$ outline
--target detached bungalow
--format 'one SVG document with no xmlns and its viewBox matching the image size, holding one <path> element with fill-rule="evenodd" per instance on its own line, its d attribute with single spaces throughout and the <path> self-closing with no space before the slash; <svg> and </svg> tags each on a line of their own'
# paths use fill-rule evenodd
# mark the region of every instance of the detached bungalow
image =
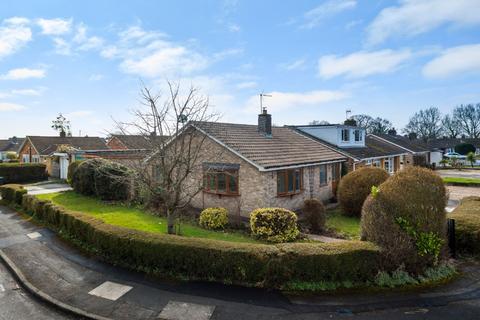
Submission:
<svg viewBox="0 0 480 320">
<path fill-rule="evenodd" d="M 45 163 L 47 167 L 47 171 L 50 176 L 65 179 L 67 178 L 69 163 L 76 160 L 75 153 L 80 150 L 102 150 L 107 149 L 104 139 L 97 137 L 79 137 L 57 136 L 27 136 L 20 148 L 19 155 L 20 162 L 27 163 Z"/>
<path fill-rule="evenodd" d="M 5 140 L 0 140 L 0 161 L 6 161 L 7 159 L 7 154 L 10 153 L 14 153 L 17 157 L 22 144 L 25 138 L 21 138 L 13 137 Z"/>
<path fill-rule="evenodd" d="M 204 181 L 204 189 L 193 198 L 191 205 L 199 209 L 218 206 L 227 208 L 231 214 L 247 217 L 252 210 L 263 207 L 281 207 L 293 210 L 301 208 L 305 199 L 314 198 L 324 201 L 334 197 L 341 172 L 341 163 L 347 160 L 345 156 L 322 143 L 299 133 L 295 129 L 287 127 L 272 127 L 271 115 L 264 111 L 258 118 L 258 125 L 205 122 L 193 122 L 187 125 L 206 136 L 201 157 L 202 165 L 191 176 L 192 181 Z M 220 154 L 212 160 L 211 154 Z"/>
<path fill-rule="evenodd" d="M 170 137 L 166 136 L 158 136 L 154 135 L 150 136 L 140 135 L 128 135 L 114 134 L 110 136 L 107 142 L 108 148 L 114 150 L 153 150 L 152 146 L 155 146 L 155 143 L 160 143 L 164 141 Z"/>
<path fill-rule="evenodd" d="M 437 150 L 431 148 L 430 146 L 419 139 L 411 139 L 407 137 L 399 135 L 383 134 L 375 134 L 371 135 L 382 141 L 389 143 L 394 146 L 401 148 L 408 153 L 405 158 L 405 165 L 420 165 L 420 166 L 433 164 L 438 165 L 440 160 L 442 159 L 442 154 Z"/>
<path fill-rule="evenodd" d="M 392 174 L 403 168 L 404 158 L 408 153 L 404 149 L 382 140 L 372 135 L 367 135 L 365 129 L 361 127 L 337 124 L 330 124 L 326 125 L 315 125 L 293 126 L 297 131 L 309 137 L 316 139 L 321 142 L 330 146 L 348 158 L 346 164 L 348 172 L 353 171 L 361 167 L 368 166 L 373 166 L 383 168 L 388 172 Z"/>
</svg>

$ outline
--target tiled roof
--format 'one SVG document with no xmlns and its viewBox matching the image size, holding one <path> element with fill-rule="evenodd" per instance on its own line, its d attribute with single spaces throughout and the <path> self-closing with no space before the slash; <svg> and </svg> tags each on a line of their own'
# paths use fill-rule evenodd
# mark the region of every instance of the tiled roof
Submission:
<svg viewBox="0 0 480 320">
<path fill-rule="evenodd" d="M 128 149 L 155 149 L 155 143 L 160 143 L 164 141 L 170 137 L 166 136 L 155 136 L 133 135 L 120 135 L 114 134 L 111 138 L 115 137 L 121 141 Z"/>
<path fill-rule="evenodd" d="M 342 148 L 342 152 L 343 151 L 351 155 L 355 158 L 360 160 L 363 159 L 397 155 L 406 153 L 407 152 L 403 149 L 387 142 L 385 142 L 373 136 L 367 135 L 365 139 L 365 147 L 356 148 L 358 147 L 350 148 Z"/>
<path fill-rule="evenodd" d="M 24 138 L 9 138 L 11 139 L 1 140 L 0 141 L 0 152 L 18 152 L 20 147 L 22 144 L 24 140 Z"/>
<path fill-rule="evenodd" d="M 374 134 L 373 136 L 383 139 L 404 148 L 414 152 L 425 152 L 430 151 L 431 148 L 424 142 L 422 140 L 418 139 L 410 139 L 407 137 L 402 136 L 398 135 L 382 134 Z"/>
<path fill-rule="evenodd" d="M 280 167 L 299 165 L 305 165 L 323 162 L 341 160 L 345 160 L 346 157 L 323 144 L 319 142 L 300 134 L 293 129 L 286 127 L 272 127 L 272 136 L 268 137 L 258 132 L 256 125 L 233 124 L 229 123 L 203 122 L 195 122 L 194 125 L 221 142 L 258 166 L 268 169 L 272 169 Z"/>
<path fill-rule="evenodd" d="M 78 150 L 104 150 L 109 148 L 106 145 L 105 140 L 99 137 L 70 137 L 48 136 L 26 136 L 31 142 L 40 155 L 49 155 L 56 151 L 59 145 L 68 145 Z"/>
</svg>

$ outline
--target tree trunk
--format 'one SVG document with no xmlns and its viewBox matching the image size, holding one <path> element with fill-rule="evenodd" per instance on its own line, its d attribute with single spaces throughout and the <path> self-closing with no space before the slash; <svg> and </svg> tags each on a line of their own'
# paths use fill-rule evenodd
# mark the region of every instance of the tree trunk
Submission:
<svg viewBox="0 0 480 320">
<path fill-rule="evenodd" d="M 174 217 L 173 212 L 169 209 L 167 207 L 167 230 L 168 234 L 175 234 L 175 230 Z"/>
</svg>

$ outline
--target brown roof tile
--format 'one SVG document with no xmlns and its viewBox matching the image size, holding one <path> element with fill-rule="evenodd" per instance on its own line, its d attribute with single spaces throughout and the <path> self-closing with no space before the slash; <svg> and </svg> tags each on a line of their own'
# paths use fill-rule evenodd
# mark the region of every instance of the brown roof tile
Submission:
<svg viewBox="0 0 480 320">
<path fill-rule="evenodd" d="M 143 149 L 147 150 L 156 149 L 155 143 L 163 142 L 169 138 L 168 136 L 155 136 L 133 135 L 123 135 L 115 134 L 111 136 L 118 139 L 129 149 Z"/>
<path fill-rule="evenodd" d="M 293 129 L 286 127 L 272 127 L 272 137 L 266 137 L 257 131 L 257 126 L 240 124 L 207 122 L 195 122 L 194 125 L 240 154 L 244 157 L 257 165 L 266 169 L 272 169 L 278 167 L 300 165 L 304 165 L 339 160 L 346 160 L 344 156 L 321 143 L 298 133 Z"/>
<path fill-rule="evenodd" d="M 58 145 L 68 145 L 76 149 L 81 150 L 104 150 L 109 148 L 106 145 L 105 140 L 99 137 L 70 137 L 48 136 L 27 136 L 37 151 L 42 155 L 49 155 L 57 150 Z"/>
</svg>

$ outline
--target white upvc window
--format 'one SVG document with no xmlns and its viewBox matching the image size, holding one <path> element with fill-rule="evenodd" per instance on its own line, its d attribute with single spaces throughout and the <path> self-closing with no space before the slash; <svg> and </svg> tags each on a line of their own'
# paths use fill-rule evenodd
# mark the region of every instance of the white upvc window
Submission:
<svg viewBox="0 0 480 320">
<path fill-rule="evenodd" d="M 38 155 L 32 155 L 32 163 L 39 163 L 40 161 L 40 156 Z"/>
<path fill-rule="evenodd" d="M 342 136 L 341 137 L 343 142 L 346 142 L 350 141 L 350 130 L 348 129 L 342 129 L 341 134 Z"/>
<path fill-rule="evenodd" d="M 31 162 L 30 161 L 30 158 L 28 154 L 23 154 L 22 157 L 22 162 L 27 163 Z"/>
<path fill-rule="evenodd" d="M 360 142 L 364 139 L 363 138 L 362 130 L 356 129 L 355 128 L 354 133 L 355 142 Z"/>
<path fill-rule="evenodd" d="M 384 168 L 388 173 L 392 174 L 394 170 L 393 165 L 393 158 L 387 158 L 386 160 L 385 158 L 384 164 Z"/>
</svg>

